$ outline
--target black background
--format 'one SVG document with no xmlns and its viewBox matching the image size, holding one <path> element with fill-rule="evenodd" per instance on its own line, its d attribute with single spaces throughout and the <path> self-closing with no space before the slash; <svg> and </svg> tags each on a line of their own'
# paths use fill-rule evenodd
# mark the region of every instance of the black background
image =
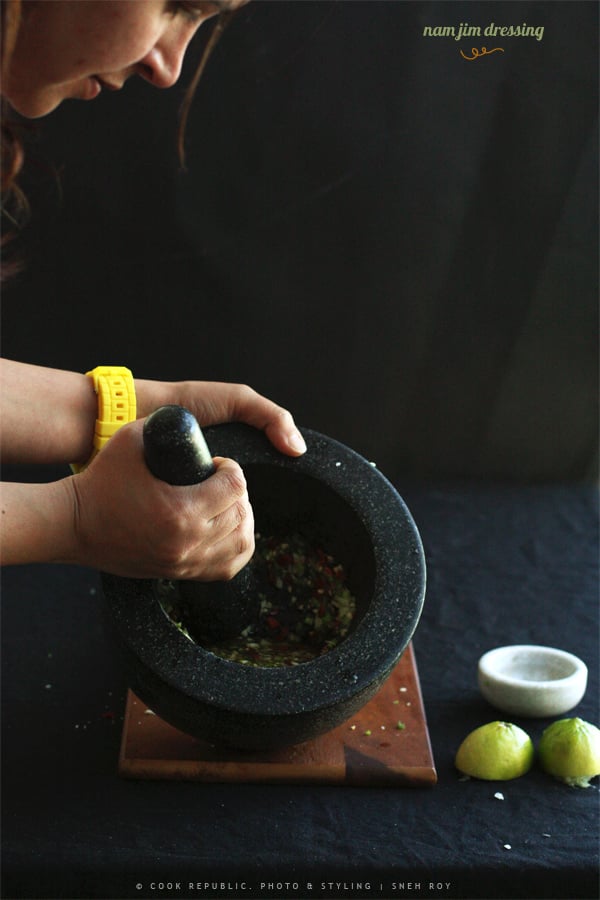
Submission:
<svg viewBox="0 0 600 900">
<path fill-rule="evenodd" d="M 175 149 L 177 110 L 195 60 L 189 59 L 181 86 L 161 94 L 142 82 L 88 104 L 70 103 L 36 125 L 30 139 L 28 182 L 33 218 L 19 245 L 27 268 L 3 293 L 2 350 L 8 357 L 82 371 L 98 364 L 126 364 L 140 377 L 240 380 L 290 407 L 300 423 L 330 434 L 375 461 L 406 498 L 423 537 L 428 567 L 427 600 L 414 642 L 439 781 L 430 791 L 125 782 L 115 775 L 126 683 L 106 634 L 97 572 L 64 566 L 14 567 L 3 572 L 3 895 L 10 898 L 155 897 L 149 882 L 263 879 L 306 882 L 371 882 L 373 890 L 313 890 L 309 896 L 397 896 L 597 898 L 597 787 L 577 792 L 535 770 L 504 786 L 459 780 L 452 759 L 467 731 L 500 715 L 478 695 L 474 671 L 481 652 L 504 643 L 547 643 L 579 654 L 591 668 L 588 692 L 573 714 L 598 722 L 598 488 L 573 482 L 597 477 L 597 4 L 584 2 L 252 2 L 239 13 L 214 54 L 196 97 L 188 134 L 188 172 L 179 172 Z M 424 26 L 457 24 L 543 24 L 544 38 L 462 41 L 422 36 Z M 504 48 L 470 61 L 459 54 L 473 45 Z M 518 721 L 537 741 L 548 720 Z M 452 886 L 439 895 L 426 885 L 444 881 Z M 391 892 L 398 881 L 423 887 Z M 202 31 L 191 56 L 201 53 Z"/>
<path fill-rule="evenodd" d="M 163 93 L 141 82 L 87 104 L 72 101 L 33 126 L 27 182 L 33 218 L 19 245 L 27 270 L 3 293 L 3 355 L 83 372 L 97 364 L 126 364 L 140 377 L 244 381 L 291 409 L 300 423 L 330 434 L 372 459 L 389 475 L 493 477 L 543 480 L 595 477 L 597 468 L 597 4 L 591 2 L 473 3 L 256 0 L 241 10 L 215 52 L 196 96 L 188 132 L 186 174 L 179 171 L 174 144 L 179 104 L 205 39 L 203 28 L 192 46 L 180 85 Z M 544 37 L 485 38 L 483 28 L 490 23 L 544 25 Z M 459 25 L 460 21 L 482 27 L 480 39 L 424 38 L 425 25 Z M 472 46 L 503 49 L 467 61 Z"/>
</svg>

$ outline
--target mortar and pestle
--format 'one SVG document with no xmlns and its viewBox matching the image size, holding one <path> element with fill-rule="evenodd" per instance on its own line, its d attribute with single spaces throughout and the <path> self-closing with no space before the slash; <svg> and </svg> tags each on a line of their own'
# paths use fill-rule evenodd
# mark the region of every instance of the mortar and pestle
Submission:
<svg viewBox="0 0 600 900">
<path fill-rule="evenodd" d="M 186 636 L 168 616 L 161 602 L 161 582 L 102 574 L 102 583 L 110 620 L 133 692 L 154 712 L 177 729 L 213 744 L 258 751 L 304 742 L 339 726 L 365 705 L 389 676 L 413 636 L 423 607 L 426 576 L 424 555 L 417 528 L 402 498 L 377 468 L 351 449 L 330 438 L 309 429 L 301 429 L 308 448 L 306 454 L 295 459 L 278 453 L 261 431 L 237 423 L 206 428 L 206 444 L 194 417 L 179 407 L 165 407 L 146 421 L 144 437 L 146 461 L 154 475 L 172 483 L 191 484 L 211 476 L 212 454 L 236 459 L 245 473 L 257 531 L 271 535 L 303 534 L 317 542 L 343 566 L 348 586 L 356 600 L 356 610 L 348 635 L 328 652 L 299 665 L 251 666 L 228 660 Z M 240 630 L 256 616 L 258 584 L 252 561 L 229 583 L 180 582 L 178 588 L 207 627 L 212 623 L 216 640 Z"/>
</svg>

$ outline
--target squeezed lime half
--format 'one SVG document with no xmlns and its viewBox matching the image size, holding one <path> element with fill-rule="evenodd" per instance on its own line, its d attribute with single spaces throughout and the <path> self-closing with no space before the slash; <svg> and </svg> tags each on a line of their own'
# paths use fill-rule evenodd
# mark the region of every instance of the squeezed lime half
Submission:
<svg viewBox="0 0 600 900">
<path fill-rule="evenodd" d="M 590 780 L 600 773 L 600 730 L 594 725 L 576 717 L 559 720 L 547 727 L 543 733 L 538 746 L 538 759 L 543 770 L 572 786 L 586 788 L 590 786 Z"/>
<path fill-rule="evenodd" d="M 472 777 L 485 780 L 509 780 L 520 777 L 530 769 L 534 759 L 534 748 L 530 737 L 526 732 L 514 724 L 502 721 L 494 721 L 481 726 L 470 733 L 459 746 L 455 759 L 456 768 L 463 773 Z"/>
</svg>

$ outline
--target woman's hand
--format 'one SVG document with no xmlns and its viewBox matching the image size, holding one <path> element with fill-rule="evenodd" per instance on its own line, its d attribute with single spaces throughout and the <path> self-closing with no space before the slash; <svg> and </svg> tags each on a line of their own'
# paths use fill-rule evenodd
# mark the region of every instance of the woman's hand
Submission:
<svg viewBox="0 0 600 900">
<path fill-rule="evenodd" d="M 261 395 L 246 385 L 212 382 L 191 381 L 177 382 L 160 382 L 135 379 L 138 415 L 146 416 L 160 406 L 171 404 L 183 406 L 195 415 L 201 427 L 229 422 L 243 422 L 265 432 L 268 438 L 280 452 L 294 456 L 302 455 L 307 449 L 290 412 Z"/>
<path fill-rule="evenodd" d="M 73 510 L 72 556 L 75 561 L 119 575 L 142 578 L 193 579 L 205 581 L 229 580 L 248 562 L 254 550 L 254 520 L 242 470 L 233 460 L 215 458 L 216 472 L 200 485 L 172 486 L 155 478 L 147 468 L 143 457 L 142 420 L 121 427 L 89 467 L 78 475 L 65 480 L 65 489 L 71 493 Z"/>
<path fill-rule="evenodd" d="M 0 363 L 0 416 L 3 426 L 0 430 L 0 444 L 3 463 L 57 464 L 84 463 L 91 454 L 97 403 L 91 380 L 83 374 L 36 366 L 2 359 Z M 301 455 L 307 448 L 289 412 L 245 385 L 199 381 L 166 382 L 153 380 L 135 379 L 138 418 L 144 418 L 161 406 L 172 404 L 186 407 L 195 415 L 202 427 L 234 421 L 243 422 L 264 431 L 273 444 L 280 452 L 295 456 Z"/>
</svg>

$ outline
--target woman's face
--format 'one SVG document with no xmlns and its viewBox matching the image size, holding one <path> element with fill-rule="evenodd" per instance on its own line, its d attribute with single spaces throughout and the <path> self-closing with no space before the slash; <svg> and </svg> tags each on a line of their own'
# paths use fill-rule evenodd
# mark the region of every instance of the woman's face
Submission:
<svg viewBox="0 0 600 900">
<path fill-rule="evenodd" d="M 234 0 L 222 2 L 172 2 L 167 0 L 24 0 L 21 26 L 2 92 L 12 107 L 24 117 L 37 118 L 51 112 L 65 99 L 93 100 L 104 89 L 119 90 L 131 75 L 139 75 L 157 87 L 170 87 L 177 81 L 188 44 L 202 23 L 219 12 L 239 7 L 247 0 Z"/>
</svg>

